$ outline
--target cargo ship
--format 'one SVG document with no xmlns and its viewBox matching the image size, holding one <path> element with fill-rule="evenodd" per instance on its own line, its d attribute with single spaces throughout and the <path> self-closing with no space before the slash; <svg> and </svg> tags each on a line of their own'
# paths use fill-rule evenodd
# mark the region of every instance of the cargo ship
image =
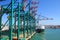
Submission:
<svg viewBox="0 0 60 40">
<path fill-rule="evenodd" d="M 44 31 L 45 30 L 45 26 L 37 26 L 36 28 L 36 32 L 39 33 Z"/>
</svg>

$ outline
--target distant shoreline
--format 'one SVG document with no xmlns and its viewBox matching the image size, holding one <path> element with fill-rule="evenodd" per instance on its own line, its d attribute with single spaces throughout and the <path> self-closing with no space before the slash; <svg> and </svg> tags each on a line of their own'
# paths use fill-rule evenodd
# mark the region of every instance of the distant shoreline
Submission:
<svg viewBox="0 0 60 40">
<path fill-rule="evenodd" d="M 49 28 L 56 29 L 60 29 L 60 25 L 45 25 L 45 28 Z"/>
</svg>

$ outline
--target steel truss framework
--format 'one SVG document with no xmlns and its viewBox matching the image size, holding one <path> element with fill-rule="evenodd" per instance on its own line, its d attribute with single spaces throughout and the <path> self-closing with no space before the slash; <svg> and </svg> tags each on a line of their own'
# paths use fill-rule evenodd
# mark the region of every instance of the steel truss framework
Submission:
<svg viewBox="0 0 60 40">
<path fill-rule="evenodd" d="M 7 7 L 4 7 L 4 5 L 3 6 L 0 6 L 0 39 L 2 39 L 2 31 L 1 31 L 5 26 L 1 27 L 1 24 L 2 24 L 2 17 L 5 13 L 8 14 L 8 21 L 6 22 L 5 25 L 7 22 L 9 22 L 9 29 L 7 33 L 8 33 L 9 40 L 13 40 L 13 34 L 15 30 L 16 33 L 17 34 L 17 40 L 20 40 L 21 39 L 19 35 L 20 35 L 22 29 L 23 30 L 22 32 L 23 32 L 23 39 L 25 40 L 24 38 L 25 38 L 26 35 L 25 34 L 27 30 L 27 34 L 29 36 L 29 33 L 31 35 L 35 31 L 35 25 L 37 24 L 35 23 L 35 14 L 34 13 L 36 13 L 36 11 L 35 8 L 37 8 L 37 7 L 33 7 L 31 6 L 31 2 L 33 5 L 38 4 L 38 2 L 37 3 L 30 0 L 11 0 L 11 2 L 8 5 L 6 5 Z M 28 11 L 26 11 L 27 7 L 28 7 Z M 25 3 L 27 4 L 25 5 Z M 4 38 L 3 40 L 5 40 Z M 14 29 L 13 29 L 14 26 Z M 33 8 L 31 9 L 31 8 Z M 16 24 L 16 23 L 18 23 Z M 16 27 L 16 26 L 18 26 Z M 0 1 L 1 2 L 1 1 Z M 27 3 L 26 2 L 27 2 Z M 21 26 L 22 25 L 22 26 Z"/>
</svg>

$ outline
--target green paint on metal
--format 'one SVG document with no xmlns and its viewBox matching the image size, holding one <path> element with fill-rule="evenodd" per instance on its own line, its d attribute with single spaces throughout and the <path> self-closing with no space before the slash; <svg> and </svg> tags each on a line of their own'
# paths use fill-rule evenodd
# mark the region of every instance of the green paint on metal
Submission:
<svg viewBox="0 0 60 40">
<path fill-rule="evenodd" d="M 17 19 L 18 23 L 18 28 L 17 35 L 17 39 L 20 40 L 19 36 L 20 34 L 20 19 L 21 21 L 20 16 L 21 18 L 20 13 L 23 11 L 23 14 L 24 12 L 22 19 L 23 17 L 23 28 L 24 28 L 23 32 L 23 36 L 24 36 L 22 40 L 25 40 L 26 34 L 25 36 L 26 32 L 27 31 L 29 37 L 29 33 L 31 36 L 33 30 L 34 32 L 35 29 L 35 18 L 34 20 L 33 15 L 30 15 L 30 2 L 32 0 L 29 0 L 29 11 L 28 9 L 29 12 L 28 13 L 24 13 L 27 12 L 25 10 L 20 11 L 22 8 L 19 7 L 24 6 L 24 4 L 23 2 L 21 6 L 20 1 L 20 0 L 18 0 L 19 2 L 18 3 L 18 7 L 17 8 L 13 8 L 14 6 L 14 1 L 16 0 L 11 0 L 11 9 L 7 8 L 5 8 L 7 9 L 3 8 L 3 13 L 7 11 L 8 14 L 9 12 L 9 18 L 10 16 L 9 23 L 9 40 L 12 40 L 12 36 L 13 26 L 13 22 L 14 14 L 15 10 L 19 10 L 15 12 L 17 13 L 18 11 L 18 17 L 17 15 L 18 21 Z M 1 16 L 0 18 L 0 37 L 1 35 Z M 25 25 L 26 23 L 27 20 L 27 25 Z M 16 24 L 16 20 L 15 23 Z M 27 15 L 27 16 L 26 17 L 26 15 Z M 16 26 L 17 25 L 15 25 L 15 26 Z M 26 29 L 27 29 L 28 30 L 26 30 Z"/>
<path fill-rule="evenodd" d="M 26 27 L 27 29 L 27 37 L 29 32 L 28 31 L 29 30 L 28 27 L 28 18 L 27 20 L 27 27 Z"/>
<path fill-rule="evenodd" d="M 14 11 L 13 13 L 14 1 L 15 0 L 11 0 L 11 4 L 12 2 L 11 7 L 11 13 L 9 14 L 11 17 L 11 19 L 9 21 L 9 40 L 12 40 L 12 32 L 13 28 L 12 30 L 13 25 L 12 27 L 13 23 L 13 17 Z"/>
<path fill-rule="evenodd" d="M 34 18 L 34 32 L 36 27 L 36 22 Z"/>
<path fill-rule="evenodd" d="M 17 39 L 20 40 L 19 36 L 20 34 L 20 3 L 18 1 L 18 30 Z"/>
<path fill-rule="evenodd" d="M 30 27 L 30 35 L 31 33 L 31 21 L 29 21 L 30 25 L 29 23 Z"/>
<path fill-rule="evenodd" d="M 28 14 L 29 18 L 27 19 L 29 19 L 30 31 L 30 36 L 32 32 L 31 29 L 31 19 L 32 21 L 30 14 L 30 7 L 31 3 L 30 5 L 31 0 L 29 0 L 29 13 Z"/>
<path fill-rule="evenodd" d="M 36 18 L 32 19 L 35 21 L 33 21 L 34 25 L 34 32 L 35 30 L 35 25 L 36 27 L 35 19 Z"/>
<path fill-rule="evenodd" d="M 23 35 L 25 39 L 25 28 L 26 30 L 25 21 L 25 14 L 24 12 L 23 24 L 24 29 L 23 27 L 24 31 L 23 29 Z"/>
</svg>

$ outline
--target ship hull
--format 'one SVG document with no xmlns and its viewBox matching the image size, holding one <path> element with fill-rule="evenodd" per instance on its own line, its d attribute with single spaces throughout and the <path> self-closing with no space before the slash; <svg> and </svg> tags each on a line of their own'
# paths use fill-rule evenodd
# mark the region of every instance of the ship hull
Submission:
<svg viewBox="0 0 60 40">
<path fill-rule="evenodd" d="M 39 33 L 43 32 L 45 30 L 43 29 L 36 29 L 36 32 Z"/>
</svg>

